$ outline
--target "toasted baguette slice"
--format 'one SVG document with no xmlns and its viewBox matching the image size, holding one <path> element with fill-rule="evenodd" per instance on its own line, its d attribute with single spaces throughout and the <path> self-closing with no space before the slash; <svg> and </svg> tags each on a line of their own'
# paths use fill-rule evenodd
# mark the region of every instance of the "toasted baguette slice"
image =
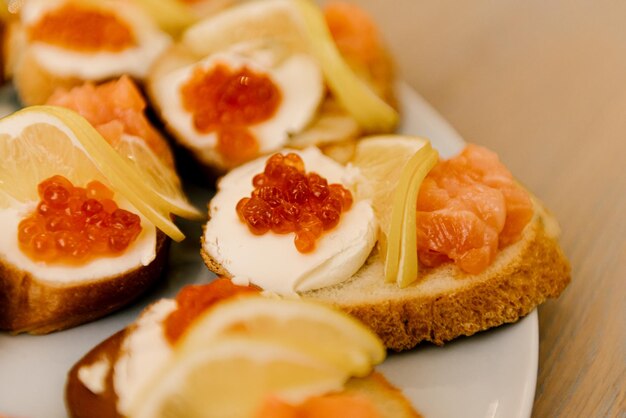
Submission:
<svg viewBox="0 0 626 418">
<path fill-rule="evenodd" d="M 539 203 L 535 202 L 535 215 L 524 231 L 519 241 L 501 250 L 492 265 L 479 275 L 469 275 L 450 263 L 431 269 L 421 268 L 419 279 L 406 288 L 400 288 L 394 283 L 384 282 L 383 264 L 375 249 L 361 269 L 347 281 L 336 285 L 301 293 L 303 298 L 331 304 L 355 316 L 376 332 L 388 348 L 397 351 L 409 349 L 424 341 L 429 341 L 439 345 L 463 335 L 467 336 L 500 325 L 517 321 L 547 299 L 558 297 L 570 280 L 570 266 L 558 243 L 558 225 L 553 217 L 545 211 Z M 228 276 L 228 272 L 203 248 L 201 254 L 208 268 L 217 274 Z"/>
<path fill-rule="evenodd" d="M 110 366 L 105 379 L 105 389 L 99 394 L 95 394 L 88 389 L 78 377 L 79 369 L 98 361 L 105 361 L 109 364 L 114 364 L 119 356 L 122 342 L 128 332 L 128 328 L 115 334 L 95 347 L 74 365 L 68 374 L 66 385 L 65 399 L 69 417 L 75 418 L 122 418 L 116 407 L 117 397 L 113 388 L 113 372 Z M 375 372 L 364 378 L 352 378 L 345 387 L 345 393 L 364 396 L 371 400 L 376 406 L 381 418 L 421 418 L 420 414 L 415 411 L 410 403 L 404 396 L 401 391 L 389 383 L 380 373 Z"/>
<path fill-rule="evenodd" d="M 255 20 L 244 12 L 244 29 L 223 30 L 227 35 L 217 36 L 212 32 L 214 39 L 209 35 L 200 52 L 184 34 L 180 41 L 167 50 L 153 63 L 146 85 L 153 106 L 174 138 L 185 148 L 189 150 L 196 161 L 210 172 L 222 174 L 241 163 L 226 160 L 212 145 L 188 137 L 170 122 L 181 115 L 170 116 L 171 109 L 164 109 L 172 100 L 171 92 L 160 92 L 158 81 L 174 71 L 194 65 L 208 56 L 231 48 L 235 45 L 249 44 L 252 38 L 261 46 L 265 43 L 272 46 L 280 36 L 273 34 L 274 28 L 284 26 L 280 19 L 287 19 L 291 14 L 264 16 L 267 20 Z M 395 94 L 395 68 L 392 58 L 376 32 L 373 21 L 355 6 L 336 3 L 335 8 L 335 26 L 344 21 L 345 28 L 339 32 L 349 39 L 335 41 L 348 66 L 358 78 L 388 104 L 398 110 Z M 289 133 L 287 141 L 280 146 L 301 149 L 314 145 L 341 163 L 345 163 L 353 157 L 356 139 L 364 135 L 364 129 L 330 92 L 328 91 L 304 128 Z M 285 45 L 279 42 L 273 48 L 276 55 L 289 55 L 286 51 L 293 47 L 299 51 L 302 45 L 292 40 L 299 46 L 295 47 L 285 40 Z M 349 18 L 356 11 L 358 22 L 351 22 Z M 191 36 L 192 40 L 198 38 L 204 41 L 205 37 Z M 225 23 L 221 20 L 217 26 L 221 28 Z M 197 26 L 209 26 L 200 21 Z M 194 32 L 194 26 L 187 31 Z M 182 115 L 186 112 L 180 109 Z"/>
<path fill-rule="evenodd" d="M 156 256 L 153 261 L 146 266 L 138 266 L 113 276 L 99 278 L 94 280 L 63 283 L 56 283 L 40 280 L 29 273 L 19 269 L 0 258 L 0 330 L 7 330 L 13 333 L 28 332 L 34 334 L 43 334 L 72 327 L 101 317 L 131 302 L 148 289 L 160 277 L 166 263 L 170 239 L 161 232 L 157 231 L 155 248 Z"/>
</svg>

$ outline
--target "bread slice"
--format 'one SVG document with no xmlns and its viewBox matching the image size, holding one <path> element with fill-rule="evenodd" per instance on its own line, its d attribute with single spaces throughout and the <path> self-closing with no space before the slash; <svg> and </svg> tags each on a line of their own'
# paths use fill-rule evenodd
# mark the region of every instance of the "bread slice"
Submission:
<svg viewBox="0 0 626 418">
<path fill-rule="evenodd" d="M 493 264 L 479 275 L 469 275 L 450 263 L 434 268 L 422 268 L 418 280 L 405 288 L 400 288 L 394 283 L 385 283 L 381 259 L 375 249 L 363 267 L 347 281 L 335 285 L 301 293 L 301 297 L 333 305 L 357 317 L 377 334 L 388 348 L 397 351 L 407 350 L 426 340 L 439 345 L 463 335 L 468 336 L 480 331 L 519 320 L 548 298 L 557 298 L 570 281 L 570 266 L 558 243 L 558 222 L 535 200 L 535 215 L 524 231 L 519 241 L 500 250 Z M 201 254 L 208 268 L 217 274 L 228 276 L 228 272 L 203 248 Z"/>
<path fill-rule="evenodd" d="M 159 278 L 166 264 L 170 239 L 165 236 L 161 231 L 157 231 L 156 244 L 156 258 L 146 266 L 139 266 L 113 276 L 87 281 L 78 281 L 59 284 L 40 280 L 29 273 L 19 269 L 0 258 L 0 330 L 7 330 L 13 333 L 28 332 L 34 334 L 43 334 L 72 327 L 101 317 L 129 303 L 143 293 Z"/>
<path fill-rule="evenodd" d="M 104 390 L 99 394 L 95 394 L 82 383 L 78 376 L 81 367 L 90 365 L 98 361 L 105 361 L 110 365 L 114 364 L 119 356 L 122 343 L 130 329 L 125 329 L 113 335 L 95 347 L 75 364 L 68 373 L 65 391 L 65 401 L 69 417 L 74 418 L 123 418 L 116 408 L 117 396 L 113 388 L 113 368 L 110 366 L 104 379 L 105 385 Z M 376 406 L 381 418 L 420 418 L 421 416 L 404 396 L 400 390 L 389 383 L 382 374 L 375 372 L 364 378 L 351 378 L 346 385 L 344 393 L 354 395 L 364 396 L 372 401 Z"/>
</svg>

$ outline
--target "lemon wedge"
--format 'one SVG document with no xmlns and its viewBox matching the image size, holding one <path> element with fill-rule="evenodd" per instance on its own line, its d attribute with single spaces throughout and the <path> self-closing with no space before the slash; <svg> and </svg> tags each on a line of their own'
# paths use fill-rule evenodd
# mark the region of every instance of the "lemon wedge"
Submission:
<svg viewBox="0 0 626 418">
<path fill-rule="evenodd" d="M 385 257 L 385 279 L 389 282 L 395 281 L 400 288 L 405 287 L 416 280 L 418 273 L 416 215 L 417 207 L 417 199 L 421 183 L 438 160 L 438 153 L 428 143 L 412 156 L 404 167 L 394 195 L 390 228 Z"/>
<path fill-rule="evenodd" d="M 298 300 L 288 300 L 255 296 L 243 296 L 221 302 L 209 309 L 192 323 L 174 346 L 172 356 L 131 402 L 128 415 L 137 418 L 153 418 L 166 416 L 232 418 L 253 417 L 269 395 L 290 403 L 299 403 L 310 397 L 342 389 L 351 376 L 366 376 L 375 365 L 383 361 L 386 353 L 382 342 L 361 323 L 344 313 L 324 305 Z"/>
<path fill-rule="evenodd" d="M 280 342 L 282 346 L 288 347 L 330 364 L 334 368 L 342 370 L 349 375 L 364 376 L 371 372 L 372 366 L 381 362 L 385 357 L 385 348 L 378 338 L 359 321 L 341 312 L 329 309 L 316 303 L 293 300 L 281 300 L 265 298 L 247 297 L 220 304 L 200 318 L 196 320 L 195 331 L 184 335 L 179 343 L 181 351 L 193 351 L 200 350 L 207 344 L 217 339 L 233 336 Z"/>
<path fill-rule="evenodd" d="M 365 184 L 359 186 L 359 196 L 365 198 L 370 198 L 380 226 L 379 249 L 385 263 L 385 277 L 387 281 L 395 281 L 400 287 L 405 287 L 417 278 L 418 269 L 416 233 L 416 204 L 420 186 L 424 178 L 437 161 L 438 155 L 427 140 L 418 137 L 394 135 L 382 135 L 363 139 L 357 145 L 353 164 L 360 168 L 366 180 Z"/>
<path fill-rule="evenodd" d="M 317 57 L 321 65 L 330 89 L 342 105 L 367 132 L 373 132 L 392 131 L 398 121 L 398 115 L 395 109 L 388 104 L 382 99 L 354 73 L 341 55 L 334 42 L 319 7 L 310 0 L 293 0 L 303 17 L 310 41 L 313 54 Z"/>
<path fill-rule="evenodd" d="M 62 174 L 77 184 L 85 184 L 89 181 L 96 179 L 109 184 L 160 230 L 175 240 L 180 241 L 185 237 L 172 220 L 170 214 L 173 204 L 165 199 L 159 192 L 155 191 L 140 171 L 119 154 L 109 144 L 83 117 L 68 109 L 54 106 L 33 106 L 18 111 L 0 120 L 0 150 L 4 158 L 0 165 L 0 191 L 11 198 L 0 198 L 0 203 L 7 204 L 11 199 L 19 201 L 35 200 L 38 182 L 54 174 Z"/>
<path fill-rule="evenodd" d="M 177 352 L 172 360 L 162 369 L 160 374 L 132 402 L 129 415 L 135 418 L 184 417 L 222 418 L 254 417 L 263 402 L 270 395 L 289 402 L 300 402 L 309 397 L 341 389 L 348 377 L 345 373 L 279 344 L 251 339 L 222 338 L 191 352 Z"/>
</svg>

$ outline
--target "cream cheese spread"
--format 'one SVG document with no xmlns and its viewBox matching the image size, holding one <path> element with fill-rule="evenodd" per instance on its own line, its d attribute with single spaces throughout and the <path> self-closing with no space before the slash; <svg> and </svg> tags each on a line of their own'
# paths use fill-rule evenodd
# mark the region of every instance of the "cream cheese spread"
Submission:
<svg viewBox="0 0 626 418">
<path fill-rule="evenodd" d="M 220 180 L 217 193 L 210 203 L 210 221 L 206 224 L 202 249 L 233 276 L 233 282 L 240 284 L 252 283 L 267 291 L 285 295 L 324 287 L 339 283 L 351 277 L 364 263 L 376 242 L 377 232 L 377 222 L 369 200 L 355 201 L 351 209 L 343 213 L 339 224 L 333 229 L 324 233 L 311 253 L 299 253 L 294 244 L 294 233 L 279 235 L 270 232 L 260 236 L 253 235 L 239 219 L 235 209 L 237 202 L 244 197 L 249 197 L 253 189 L 252 182 L 254 175 L 263 171 L 267 157 L 262 157 L 233 170 Z M 302 157 L 307 172 L 313 171 L 328 179 L 329 183 L 340 183 L 352 190 L 359 179 L 359 171 L 354 167 L 345 167 L 325 156 L 316 148 L 312 147 L 301 151 L 294 151 Z"/>
<path fill-rule="evenodd" d="M 163 323 L 167 316 L 177 308 L 177 302 L 172 299 L 162 299 L 147 308 L 137 321 L 122 343 L 120 356 L 114 366 L 113 386 L 118 398 L 117 410 L 123 415 L 127 413 L 133 400 L 140 394 L 142 389 L 156 376 L 161 368 L 171 356 L 172 352 L 171 346 L 166 339 L 163 330 Z"/>
</svg>

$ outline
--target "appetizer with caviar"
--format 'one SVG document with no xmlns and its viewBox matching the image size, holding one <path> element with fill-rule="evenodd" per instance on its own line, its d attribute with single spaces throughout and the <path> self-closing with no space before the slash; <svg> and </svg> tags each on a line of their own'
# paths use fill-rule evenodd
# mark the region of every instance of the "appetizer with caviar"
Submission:
<svg viewBox="0 0 626 418">
<path fill-rule="evenodd" d="M 237 286 L 227 279 L 219 278 L 206 285 L 191 285 L 183 288 L 175 299 L 162 299 L 147 307 L 135 322 L 98 345 L 76 363 L 69 372 L 66 387 L 66 404 L 71 418 L 104 418 L 123 417 L 146 418 L 168 417 L 263 418 L 290 417 L 419 418 L 418 414 L 398 389 L 391 386 L 373 367 L 385 359 L 385 349 L 380 340 L 359 322 L 338 310 L 316 303 L 263 297 L 255 286 Z"/>
<path fill-rule="evenodd" d="M 256 157 L 274 152 L 286 146 L 302 148 L 312 144 L 318 145 L 338 159 L 346 159 L 352 155 L 355 139 L 363 132 L 391 132 L 395 127 L 399 116 L 394 108 L 392 65 L 371 18 L 355 6 L 339 3 L 329 3 L 324 13 L 308 0 L 256 0 L 235 5 L 194 24 L 183 33 L 179 41 L 158 58 L 150 73 L 147 85 L 151 101 L 169 131 L 201 164 L 218 172 L 224 172 Z"/>
<path fill-rule="evenodd" d="M 570 280 L 569 265 L 557 243 L 558 227 L 555 220 L 529 192 L 519 185 L 494 153 L 471 143 L 458 155 L 448 160 L 440 160 L 428 141 L 416 137 L 383 136 L 363 139 L 358 144 L 354 160 L 346 166 L 339 165 L 315 148 L 282 151 L 269 157 L 262 157 L 232 170 L 219 181 L 217 192 L 209 204 L 209 219 L 204 230 L 201 253 L 210 270 L 229 277 L 237 284 L 251 283 L 269 292 L 333 304 L 359 318 L 379 335 L 387 347 L 396 350 L 410 349 L 423 340 L 438 344 L 519 319 L 550 297 L 557 297 Z"/>
<path fill-rule="evenodd" d="M 170 36 L 161 30 L 145 10 L 131 1 L 121 0 L 24 0 L 16 11 L 17 17 L 10 26 L 7 43 L 13 81 L 21 101 L 26 105 L 43 104 L 57 87 L 70 88 L 86 81 L 100 82 L 126 75 L 140 81 L 145 78 L 152 63 L 171 42 Z"/>
<path fill-rule="evenodd" d="M 180 240 L 184 237 L 172 221 L 171 214 L 194 218 L 199 213 L 187 201 L 181 190 L 167 143 L 149 124 L 143 114 L 145 102 L 128 77 L 99 86 L 87 85 L 66 92 L 58 91 L 50 101 L 56 105 L 26 108 L 0 120 L 0 214 L 4 232 L 0 240 L 0 329 L 15 332 L 45 333 L 73 326 L 102 316 L 127 304 L 151 286 L 160 276 L 166 261 L 169 237 Z M 84 118 L 67 108 L 80 110 Z"/>
</svg>

